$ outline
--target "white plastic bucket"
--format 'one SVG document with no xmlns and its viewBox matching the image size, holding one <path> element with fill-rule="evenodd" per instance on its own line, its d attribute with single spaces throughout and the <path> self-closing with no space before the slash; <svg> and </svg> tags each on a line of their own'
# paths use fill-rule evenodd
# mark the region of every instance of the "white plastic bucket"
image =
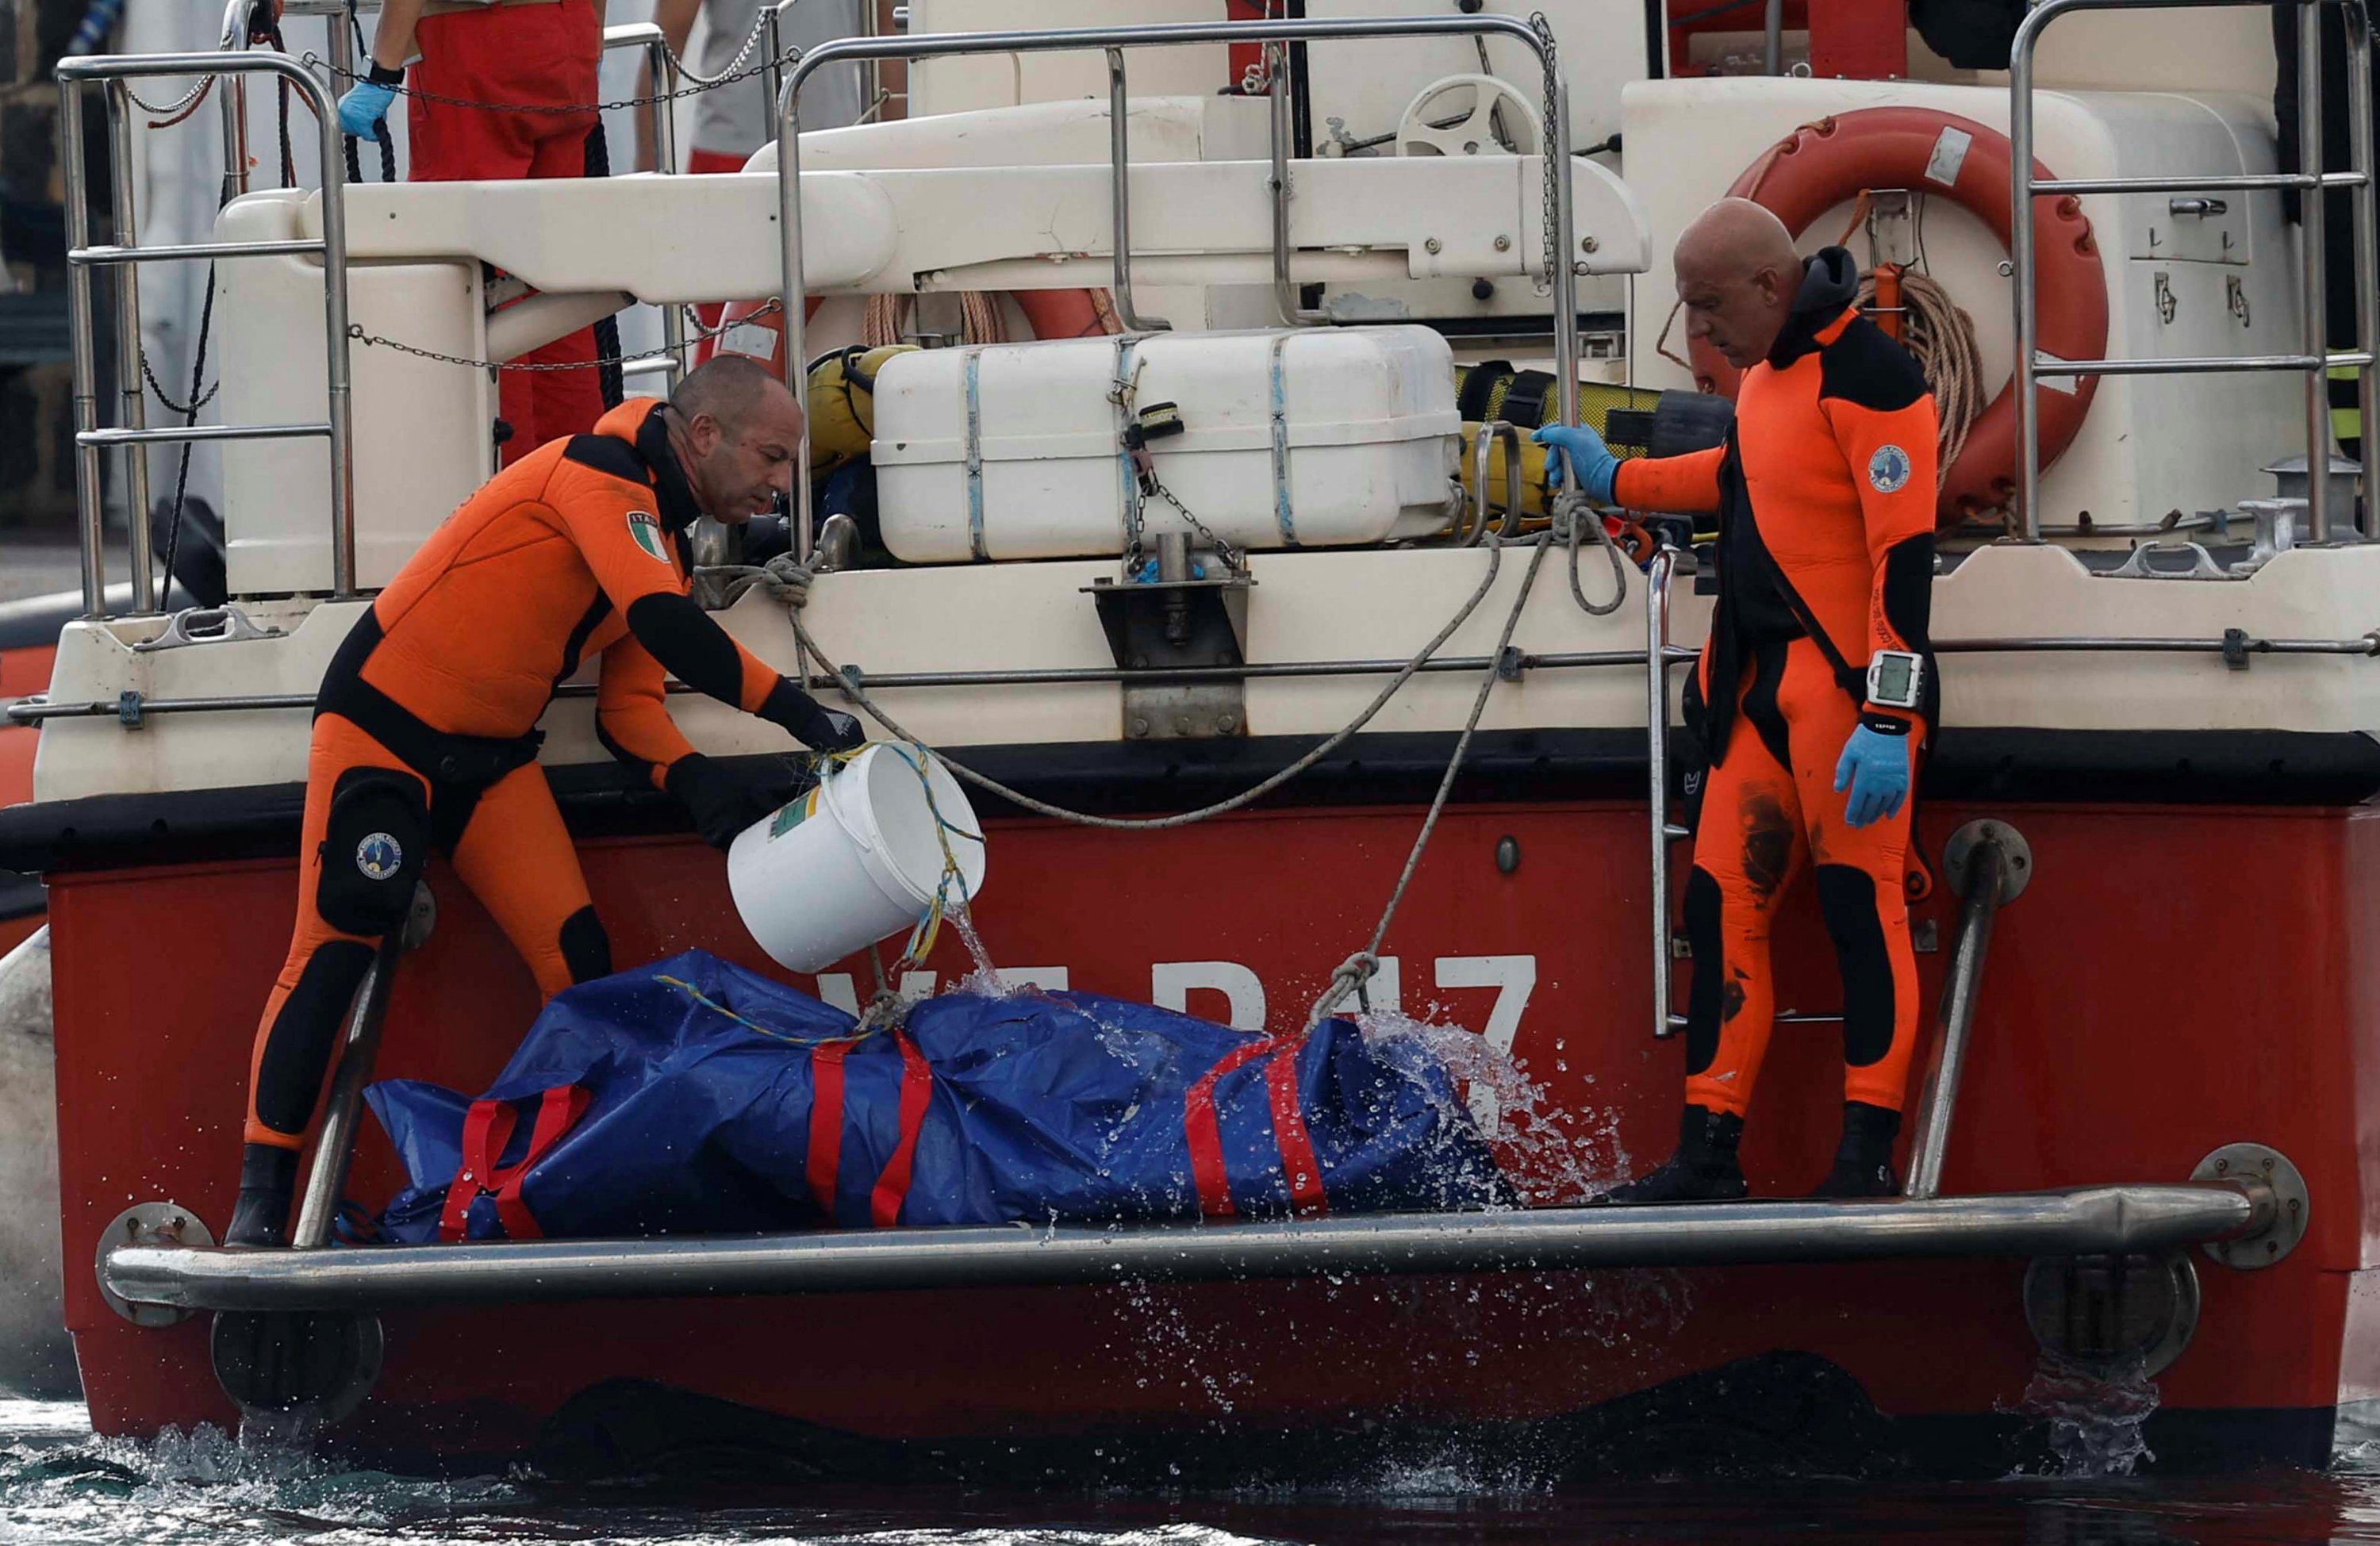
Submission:
<svg viewBox="0 0 2380 1546">
<path fill-rule="evenodd" d="M 933 902 L 945 873 L 945 849 L 956 864 L 965 900 L 976 897 L 985 877 L 986 857 L 980 825 L 954 778 L 937 760 L 909 745 L 880 742 L 838 767 L 817 788 L 737 835 L 727 854 L 732 899 L 746 927 L 772 960 L 794 972 L 812 972 L 917 923 Z"/>
</svg>

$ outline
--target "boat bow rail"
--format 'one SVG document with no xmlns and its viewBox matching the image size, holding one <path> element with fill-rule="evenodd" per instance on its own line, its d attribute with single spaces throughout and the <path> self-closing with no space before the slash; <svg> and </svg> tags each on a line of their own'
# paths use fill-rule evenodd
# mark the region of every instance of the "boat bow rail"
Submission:
<svg viewBox="0 0 2380 1546">
<path fill-rule="evenodd" d="M 2306 1209 L 2289 1206 L 2287 1179 L 2241 1178 L 1905 1201 L 1738 1202 L 1648 1208 L 1584 1207 L 1470 1214 L 1407 1214 L 1176 1226 L 994 1227 L 322 1249 L 241 1249 L 175 1243 L 170 1235 L 120 1221 L 96 1263 L 102 1286 L 128 1318 L 156 1325 L 159 1311 L 349 1312 L 577 1300 L 1363 1275 L 1792 1263 L 1921 1258 L 2155 1256 L 2217 1240 L 2261 1265 L 2285 1255 Z"/>
</svg>

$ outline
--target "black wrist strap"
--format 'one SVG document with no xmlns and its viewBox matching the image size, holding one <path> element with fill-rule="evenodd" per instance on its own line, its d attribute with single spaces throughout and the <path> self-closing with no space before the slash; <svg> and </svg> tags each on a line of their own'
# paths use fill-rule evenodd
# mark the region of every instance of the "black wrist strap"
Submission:
<svg viewBox="0 0 2380 1546">
<path fill-rule="evenodd" d="M 366 78 L 370 83 L 383 86 L 397 86 L 403 83 L 406 72 L 402 66 L 393 68 L 382 66 L 375 60 L 370 64 Z"/>
</svg>

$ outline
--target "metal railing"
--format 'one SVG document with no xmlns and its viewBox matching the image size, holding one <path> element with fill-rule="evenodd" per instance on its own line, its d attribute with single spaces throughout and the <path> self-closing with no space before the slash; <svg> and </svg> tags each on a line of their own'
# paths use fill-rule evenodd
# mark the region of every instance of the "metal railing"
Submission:
<svg viewBox="0 0 2380 1546">
<path fill-rule="evenodd" d="M 101 454 L 108 449 L 127 450 L 127 524 L 136 615 L 151 614 L 157 607 L 144 448 L 151 444 L 321 437 L 326 440 L 331 471 L 333 593 L 345 598 L 357 592 L 346 263 L 339 132 L 332 97 L 309 69 L 279 53 L 249 53 L 241 48 L 224 53 L 72 57 L 59 63 L 61 152 L 65 167 L 69 305 L 73 354 L 77 488 L 82 542 L 82 584 L 86 616 L 104 616 L 105 592 Z M 321 421 L 252 426 L 145 427 L 136 268 L 142 262 L 318 254 L 323 264 L 326 414 Z M 322 169 L 321 238 L 312 240 L 189 244 L 146 248 L 138 246 L 129 138 L 128 80 L 211 74 L 225 78 L 227 184 L 245 189 L 245 115 L 233 125 L 237 87 L 249 74 L 276 75 L 302 93 L 316 120 Z M 115 241 L 104 247 L 91 244 L 81 105 L 85 90 L 95 82 L 105 88 L 114 180 Z M 99 414 L 91 270 L 115 269 L 115 356 L 123 424 L 103 428 Z"/>
<path fill-rule="evenodd" d="M 607 27 L 604 36 L 605 52 L 620 48 L 643 48 L 652 82 L 648 113 L 656 172 L 666 175 L 677 172 L 673 101 L 682 80 L 662 29 L 651 21 Z M 674 392 L 686 369 L 683 308 L 672 302 L 660 307 L 663 339 L 661 353 L 623 360 L 620 372 L 624 378 L 658 374 L 664 377 L 668 391 Z"/>
<path fill-rule="evenodd" d="M 779 301 L 784 335 L 782 366 L 787 383 L 799 393 L 806 355 L 805 277 L 799 188 L 799 102 L 802 87 L 818 70 L 831 66 L 984 54 L 1103 51 L 1110 64 L 1111 178 L 1117 306 L 1128 327 L 1135 325 L 1131 308 L 1123 49 L 1208 42 L 1257 42 L 1272 52 L 1293 42 L 1377 38 L 1503 36 L 1528 48 L 1548 81 L 1555 106 L 1546 153 L 1554 231 L 1552 273 L 1558 412 L 1562 422 L 1576 422 L 1578 408 L 1576 281 L 1568 93 L 1549 42 L 1518 17 L 1482 14 L 1470 16 L 1204 22 L 840 40 L 806 53 L 786 79 L 778 101 L 776 127 L 783 272 Z M 1277 94 L 1271 118 L 1274 291 L 1291 320 L 1312 319 L 1294 306 L 1287 223 L 1290 198 L 1285 96 Z M 808 511 L 811 494 L 807 426 L 797 464 L 795 509 Z M 795 521 L 798 555 L 808 558 L 811 537 L 806 519 Z M 1274 78 L 1285 93 L 1286 71 Z M 1160 320 L 1139 318 L 1144 328 Z"/>
<path fill-rule="evenodd" d="M 1392 675 L 1409 669 L 1407 660 L 1378 659 L 1252 662 L 1232 666 L 1160 668 L 1072 667 L 874 672 L 858 671 L 861 685 L 880 690 L 1111 684 L 1123 682 L 1187 683 L 1341 676 Z M 2255 654 L 2380 658 L 2380 633 L 2343 639 L 2143 637 L 2010 638 L 1942 642 L 1934 646 L 1938 654 L 2103 653 L 2197 654 L 2242 658 Z M 6 723 L 30 724 L 57 719 L 119 717 L 129 726 L 152 714 L 313 709 L 314 694 L 229 694 L 217 697 L 55 702 L 41 694 L 19 699 L 0 712 Z M 1519 670 L 1630 668 L 1645 669 L 1654 658 L 1647 650 L 1523 653 Z M 1478 673 L 1498 663 L 1493 657 L 1437 656 L 1415 668 L 1416 674 Z M 1696 649 L 1663 643 L 1658 658 L 1670 666 L 1694 660 Z M 811 690 L 835 689 L 844 678 L 812 671 L 802 680 Z M 564 683 L 553 694 L 559 699 L 592 697 L 593 684 Z M 1673 841 L 1684 831 L 1667 823 L 1665 791 L 1656 818 Z M 1665 609 L 1647 626 L 1666 639 Z M 694 691 L 672 682 L 669 693 Z"/>
<path fill-rule="evenodd" d="M 2272 0 L 2039 0 L 2015 33 L 2010 66 L 2011 249 L 2016 338 L 2014 374 L 2019 505 L 2025 539 L 2041 541 L 2039 381 L 2051 379 L 2294 370 L 2304 372 L 2308 468 L 2326 467 L 2331 441 L 2327 374 L 2335 367 L 2357 369 L 2362 416 L 2367 428 L 2375 422 L 2376 293 L 2380 293 L 2380 260 L 2375 259 L 2374 168 L 2370 21 L 2362 0 L 2300 0 L 2299 128 L 2299 174 L 2047 180 L 2034 177 L 2034 56 L 2040 34 L 2058 17 L 2078 10 L 2168 10 L 2203 5 L 2269 5 Z M 2290 355 L 2044 362 L 2039 353 L 2036 199 L 2042 197 L 2203 192 L 2279 188 L 2301 189 L 2301 346 Z M 2357 323 L 2355 350 L 2329 352 L 2325 282 L 2325 189 L 2351 188 Z M 2321 12 L 2335 6 L 2345 20 L 2350 127 L 2350 172 L 2323 174 Z M 2311 475 L 2306 497 L 2309 539 L 2321 544 L 2332 537 L 2325 478 Z M 2362 480 L 2366 509 L 2374 509 L 2374 485 L 2368 451 Z"/>
</svg>

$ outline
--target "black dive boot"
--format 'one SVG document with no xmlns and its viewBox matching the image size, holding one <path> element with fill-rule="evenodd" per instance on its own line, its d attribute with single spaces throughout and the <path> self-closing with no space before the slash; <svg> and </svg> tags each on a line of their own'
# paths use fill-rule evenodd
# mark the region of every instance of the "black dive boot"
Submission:
<svg viewBox="0 0 2380 1546">
<path fill-rule="evenodd" d="M 1597 1203 L 1641 1204 L 1736 1201 L 1746 1197 L 1748 1189 L 1739 1164 L 1737 1152 L 1743 1128 L 1742 1117 L 1689 1104 L 1682 1110 L 1679 1147 L 1674 1156 L 1653 1172 L 1591 1200 Z"/>
<path fill-rule="evenodd" d="M 1846 1102 L 1842 1137 L 1830 1172 L 1812 1197 L 1818 1199 L 1890 1198 L 1901 1195 L 1901 1186 L 1892 1167 L 1892 1153 L 1900 1125 L 1900 1113 L 1861 1102 Z"/>
<path fill-rule="evenodd" d="M 234 1246 L 282 1247 L 287 1245 L 289 1218 L 298 1161 L 297 1152 L 272 1145 L 250 1143 L 244 1146 L 240 1186 L 237 1204 L 223 1243 Z"/>
</svg>

